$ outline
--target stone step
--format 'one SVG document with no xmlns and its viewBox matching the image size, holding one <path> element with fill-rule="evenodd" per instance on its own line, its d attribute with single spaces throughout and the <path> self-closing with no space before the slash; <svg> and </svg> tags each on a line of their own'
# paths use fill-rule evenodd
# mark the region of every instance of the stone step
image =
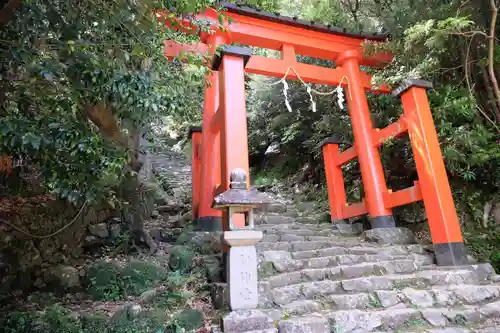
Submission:
<svg viewBox="0 0 500 333">
<path fill-rule="evenodd" d="M 296 218 L 295 217 L 279 215 L 270 214 L 266 214 L 258 215 L 256 214 L 254 219 L 256 225 L 271 225 L 288 224 L 292 224 L 296 222 Z"/>
<path fill-rule="evenodd" d="M 319 223 L 323 221 L 322 215 L 312 215 L 300 216 L 300 213 L 289 212 L 291 213 L 283 213 L 275 214 L 271 213 L 263 214 L 256 214 L 254 220 L 256 225 L 277 225 L 295 223 L 313 224 L 320 225 L 331 225 L 331 223 Z"/>
<path fill-rule="evenodd" d="M 308 258 L 302 259 L 292 259 L 292 253 L 285 251 L 265 251 L 260 254 L 259 258 L 261 263 L 269 262 L 277 273 L 281 273 L 288 272 L 292 272 L 303 269 L 323 268 L 332 267 L 343 265 L 354 265 L 363 263 L 398 260 L 412 260 L 418 265 L 432 265 L 435 259 L 432 255 L 414 254 L 414 253 L 398 255 L 375 254 L 357 255 L 347 254 L 348 251 L 344 248 L 330 248 L 329 254 L 336 254 L 329 256 Z"/>
<path fill-rule="evenodd" d="M 428 254 L 424 247 L 419 245 L 403 245 L 383 246 L 365 243 L 361 243 L 358 238 L 343 237 L 342 239 L 336 240 L 314 241 L 269 242 L 261 242 L 256 245 L 258 251 L 262 252 L 267 251 L 285 251 L 292 252 L 292 259 L 304 259 L 329 256 L 343 254 L 348 254 L 361 255 L 370 254 L 385 255 L 389 256 L 394 255 L 402 255 L 411 253 L 424 254 Z"/>
<path fill-rule="evenodd" d="M 337 231 L 331 224 L 321 224 L 299 223 L 287 223 L 283 224 L 265 225 L 266 224 L 256 226 L 255 230 L 260 230 L 264 232 L 267 231 L 271 232 L 274 231 L 296 231 L 301 230 L 324 231 L 326 230 L 331 231 Z"/>
<path fill-rule="evenodd" d="M 359 238 L 346 238 L 348 237 L 336 240 L 310 241 L 301 241 L 279 242 L 261 242 L 256 245 L 258 251 L 274 250 L 281 251 L 311 251 L 333 247 L 353 247 L 359 246 L 360 242 Z M 376 246 L 372 246 L 370 250 L 373 254 L 378 251 L 380 247 Z"/>
<path fill-rule="evenodd" d="M 444 333 L 458 333 L 455 329 L 460 329 L 457 325 L 467 325 L 480 323 L 490 319 L 498 319 L 500 315 L 500 301 L 478 307 L 470 306 L 463 306 L 458 309 L 438 308 L 421 310 L 413 308 L 390 309 L 366 311 L 358 310 L 344 310 L 329 312 L 317 313 L 303 317 L 279 320 L 279 332 L 296 333 L 334 333 L 389 332 L 421 332 Z"/>
<path fill-rule="evenodd" d="M 297 271 L 275 275 L 267 278 L 263 282 L 268 281 L 271 288 L 275 288 L 297 283 L 330 280 L 334 281 L 344 279 L 350 279 L 371 276 L 380 276 L 394 274 L 406 274 L 413 273 L 425 268 L 425 266 L 420 265 L 413 261 L 408 259 L 404 260 L 398 260 L 362 263 L 354 265 L 344 265 L 331 267 L 315 268 L 308 268 Z M 436 268 L 432 266 L 427 266 L 430 268 Z"/>
<path fill-rule="evenodd" d="M 411 288 L 407 288 L 397 291 L 376 291 L 372 293 L 364 293 L 333 295 L 321 296 L 312 300 L 298 300 L 281 306 L 280 308 L 283 312 L 292 315 L 304 315 L 308 313 L 327 310 L 351 310 L 356 309 L 365 310 L 398 307 L 412 307 L 422 309 L 438 307 L 448 307 L 466 305 L 474 305 L 481 304 L 485 302 L 496 301 L 500 299 L 500 285 L 450 285 L 452 286 L 435 287 L 429 290 L 420 290 Z"/>
<path fill-rule="evenodd" d="M 307 235 L 309 236 L 300 235 L 300 231 L 295 232 L 291 231 L 287 233 L 264 234 L 262 242 L 280 242 L 303 241 L 324 241 L 339 240 L 343 240 L 339 233 L 336 234 L 334 231 L 326 231 L 320 232 L 324 236 L 314 235 Z"/>
<path fill-rule="evenodd" d="M 316 297 L 324 297 L 328 295 L 352 293 L 368 293 L 383 290 L 406 289 L 404 288 L 426 289 L 433 286 L 453 285 L 464 284 L 480 284 L 486 282 L 488 277 L 479 272 L 471 267 L 470 269 L 442 270 L 428 270 L 420 271 L 410 274 L 392 274 L 380 276 L 371 276 L 347 279 L 327 280 L 293 283 L 296 278 L 293 274 L 288 274 L 290 283 L 284 286 L 272 288 L 270 281 L 261 281 L 259 288 L 260 289 L 259 296 L 263 299 L 278 305 L 284 305 L 302 299 L 313 299 Z"/>
<path fill-rule="evenodd" d="M 259 207 L 254 210 L 257 214 L 265 215 L 270 213 L 281 214 L 287 212 L 287 208 L 286 204 L 282 203 L 274 203 L 266 206 L 260 207 Z"/>
</svg>

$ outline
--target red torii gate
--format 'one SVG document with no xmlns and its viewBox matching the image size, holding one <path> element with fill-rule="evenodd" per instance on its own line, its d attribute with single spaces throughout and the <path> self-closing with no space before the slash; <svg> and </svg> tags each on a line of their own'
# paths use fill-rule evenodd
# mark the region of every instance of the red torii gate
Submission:
<svg viewBox="0 0 500 333">
<path fill-rule="evenodd" d="M 224 14 L 233 23 L 224 22 L 223 29 L 219 29 L 219 13 L 212 8 L 194 16 L 212 25 L 213 32 L 200 32 L 201 43 L 194 45 L 181 45 L 169 40 L 165 42 L 164 53 L 170 60 L 183 52 L 196 52 L 213 54 L 217 46 L 225 45 L 220 55 L 213 57 L 212 70 L 205 85 L 202 129 L 193 130 L 193 215 L 204 228 L 212 229 L 221 223 L 221 212 L 211 208 L 214 196 L 228 189 L 231 169 L 240 168 L 249 172 L 244 76 L 245 72 L 282 78 L 292 67 L 305 82 L 334 85 L 342 84 L 347 90 L 347 101 L 355 139 L 354 146 L 341 153 L 337 140 L 328 139 L 322 144 L 332 220 L 334 223 L 351 217 L 368 214 L 373 228 L 389 228 L 396 227 L 391 208 L 423 200 L 425 207 L 438 265 L 459 265 L 467 262 L 466 251 L 426 93 L 433 86 L 427 81 L 409 80 L 401 87 L 392 91 L 393 96 L 401 96 L 404 113 L 397 122 L 383 129 L 373 128 L 365 91 L 387 94 L 391 92 L 388 86 L 374 87 L 371 83 L 371 77 L 361 70 L 360 66 L 384 66 L 392 57 L 386 54 L 364 57 L 362 45 L 364 41 L 381 42 L 387 40 L 385 35 L 351 34 L 342 29 L 303 21 L 232 4 L 223 3 Z M 408 131 L 419 178 L 413 187 L 395 192 L 387 188 L 378 148 L 388 138 L 399 136 Z M 341 166 L 358 156 L 366 196 L 361 203 L 347 204 Z M 233 43 L 247 45 L 281 51 L 281 60 L 251 55 L 251 49 L 227 45 Z M 335 61 L 336 68 L 326 68 L 296 62 L 296 54 Z M 186 20 L 177 20 L 177 29 L 190 33 L 199 32 Z M 167 12 L 156 14 L 160 19 L 165 18 L 165 24 L 175 27 L 172 15 Z M 294 72 L 289 71 L 288 79 L 299 79 Z M 228 217 L 224 215 L 223 228 Z"/>
</svg>

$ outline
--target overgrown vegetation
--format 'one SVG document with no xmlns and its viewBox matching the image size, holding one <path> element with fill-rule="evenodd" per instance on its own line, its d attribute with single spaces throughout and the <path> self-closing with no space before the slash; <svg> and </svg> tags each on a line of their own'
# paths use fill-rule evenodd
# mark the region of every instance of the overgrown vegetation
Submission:
<svg viewBox="0 0 500 333">
<path fill-rule="evenodd" d="M 128 296 L 135 296 L 139 295 L 157 283 L 166 279 L 168 275 L 163 268 L 151 263 L 134 260 L 127 263 L 124 267 L 120 267 L 117 263 L 104 261 L 94 263 L 87 271 L 86 280 L 87 290 L 94 298 L 102 300 L 118 300 Z"/>
<path fill-rule="evenodd" d="M 63 199 L 77 206 L 105 202 L 119 209 L 132 232 L 142 230 L 142 220 L 156 194 L 137 178 L 142 166 L 143 141 L 155 141 L 153 147 L 162 150 L 166 142 L 175 144 L 188 126 L 200 124 L 205 68 L 201 57 L 189 57 L 187 64 L 167 62 L 161 48 L 165 39 L 189 42 L 197 41 L 197 37 L 178 33 L 155 20 L 155 11 L 169 8 L 177 14 L 196 12 L 214 4 L 214 0 L 130 0 L 54 1 L 26 0 L 0 32 L 0 200 L 19 196 L 38 199 L 49 195 Z M 350 0 L 250 0 L 243 3 L 259 8 L 354 30 L 390 32 L 392 40 L 382 45 L 367 45 L 367 52 L 391 51 L 395 59 L 386 67 L 372 71 L 376 80 L 396 85 L 403 79 L 420 78 L 434 81 L 435 89 L 429 92 L 429 100 L 467 244 L 479 259 L 490 260 L 500 272 L 500 92 L 498 84 L 500 58 L 496 15 L 499 4 L 493 0 L 468 1 L 412 0 L 368 1 Z M 328 210 L 321 151 L 318 146 L 322 139 L 334 135 L 343 140 L 342 150 L 351 145 L 354 139 L 347 109 L 339 107 L 330 96 L 313 94 L 317 112 L 311 106 L 311 97 L 302 83 L 289 81 L 288 97 L 292 113 L 284 105 L 283 87 L 252 77 L 248 81 L 249 147 L 255 184 L 262 186 L 281 185 L 300 194 L 302 199 L 320 201 L 314 210 Z M 184 288 L 200 275 L 215 280 L 220 276 L 218 259 L 205 259 L 208 269 L 196 271 L 201 248 L 187 246 L 190 232 L 179 235 L 177 245 L 171 250 L 170 271 L 142 262 L 130 262 L 124 266 L 103 262 L 95 263 L 87 273 L 86 288 L 95 299 L 110 301 L 138 295 L 158 284 L 167 289 L 154 300 L 162 315 L 151 314 L 148 320 L 127 319 L 124 324 L 93 318 L 75 317 L 56 305 L 42 314 L 12 313 L 0 322 L 10 332 L 28 331 L 81 333 L 93 331 L 138 333 L 170 327 L 174 331 L 192 321 L 199 322 L 199 314 L 188 311 L 164 318 L 166 308 L 180 310 L 190 297 Z M 410 186 L 418 179 L 408 139 L 386 141 L 381 150 L 388 188 L 396 190 Z M 397 120 L 402 113 L 400 100 L 389 96 L 369 95 L 369 101 L 375 126 L 381 128 Z M 343 167 L 349 201 L 360 201 L 364 195 L 358 162 L 353 162 Z M 421 204 L 394 211 L 399 224 L 426 223 Z M 298 56 L 300 62 L 333 67 L 334 62 Z M 264 154 L 272 144 L 279 145 L 279 152 Z M 317 91 L 331 91 L 333 87 L 316 86 Z M 255 53 L 270 54 L 270 50 L 254 49 Z M 173 191 L 160 179 L 166 192 Z M 148 239 L 143 231 L 137 238 Z"/>
</svg>

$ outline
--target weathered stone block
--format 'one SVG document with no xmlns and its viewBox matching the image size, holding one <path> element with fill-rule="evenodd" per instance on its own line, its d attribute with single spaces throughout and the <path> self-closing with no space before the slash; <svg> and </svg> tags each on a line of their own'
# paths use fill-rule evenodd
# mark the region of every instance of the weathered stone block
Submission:
<svg viewBox="0 0 500 333">
<path fill-rule="evenodd" d="M 341 291 L 341 283 L 338 281 L 323 280 L 325 281 L 319 281 L 315 282 L 305 283 L 301 285 L 302 292 L 305 298 L 312 298 L 325 295 L 337 293 Z"/>
<path fill-rule="evenodd" d="M 421 319 L 421 315 L 419 311 L 415 309 L 405 308 L 403 309 L 395 309 L 385 310 L 380 313 L 381 318 L 384 328 L 389 329 L 398 329 L 407 326 L 412 322 L 416 322 Z"/>
<path fill-rule="evenodd" d="M 265 234 L 262 239 L 263 242 L 278 242 L 279 240 L 279 239 L 278 235 L 272 234 Z"/>
<path fill-rule="evenodd" d="M 370 242 L 376 243 L 382 245 L 391 245 L 400 244 L 404 245 L 409 244 L 414 244 L 416 241 L 413 233 L 410 229 L 406 228 L 379 228 L 375 229 L 364 231 L 362 236 L 365 241 Z"/>
<path fill-rule="evenodd" d="M 453 306 L 457 303 L 457 300 L 453 292 L 451 291 L 446 290 L 442 289 L 434 289 L 430 291 L 433 295 L 435 300 L 436 306 L 444 307 Z"/>
<path fill-rule="evenodd" d="M 417 290 L 409 288 L 405 288 L 401 293 L 410 303 L 420 308 L 428 308 L 433 306 L 434 304 L 434 299 L 429 291 L 423 290 Z"/>
<path fill-rule="evenodd" d="M 444 326 L 448 325 L 448 321 L 440 309 L 426 309 L 421 312 L 422 316 L 427 322 L 433 326 Z"/>
<path fill-rule="evenodd" d="M 269 308 L 273 306 L 273 303 L 271 289 L 270 283 L 266 281 L 260 281 L 258 285 L 259 297 L 259 305 L 258 307 L 262 309 Z"/>
<path fill-rule="evenodd" d="M 297 300 L 283 306 L 282 307 L 285 311 L 291 314 L 299 315 L 318 311 L 322 309 L 322 305 L 320 303 L 310 300 Z"/>
<path fill-rule="evenodd" d="M 222 328 L 224 333 L 239 333 L 258 330 L 274 329 L 274 323 L 272 319 L 259 310 L 237 310 L 233 311 L 222 319 Z"/>
<path fill-rule="evenodd" d="M 392 289 L 393 285 L 393 280 L 387 277 L 382 276 L 378 277 L 370 277 L 358 278 L 349 280 L 345 280 L 341 282 L 342 286 L 345 291 L 354 292 L 371 292 L 377 290 L 387 290 Z"/>
<path fill-rule="evenodd" d="M 318 281 L 334 277 L 334 271 L 328 268 L 323 268 L 325 269 L 316 268 L 318 269 L 306 269 L 302 270 L 302 273 L 303 281 L 307 282 L 308 281 Z M 340 269 L 336 269 L 336 273 L 340 273 Z"/>
<path fill-rule="evenodd" d="M 295 318 L 287 320 L 283 320 L 279 322 L 279 326 L 278 328 L 280 333 L 330 333 L 330 330 L 327 319 L 319 317 L 310 317 L 304 318 Z"/>
<path fill-rule="evenodd" d="M 267 279 L 267 280 L 270 284 L 272 288 L 280 287 L 292 284 L 299 283 L 301 280 L 301 272 L 299 271 L 300 272 L 295 272 L 285 273 L 278 275 L 273 276 Z"/>
<path fill-rule="evenodd" d="M 380 290 L 375 292 L 376 297 L 377 297 L 380 302 L 381 305 L 385 308 L 391 307 L 401 302 L 398 296 L 398 292 L 392 291 L 386 291 Z"/>
<path fill-rule="evenodd" d="M 370 302 L 370 298 L 368 294 L 351 294 L 347 295 L 330 295 L 326 298 L 334 305 L 337 310 L 362 309 L 368 306 Z"/>
<path fill-rule="evenodd" d="M 301 290 L 301 285 L 291 285 L 293 286 L 288 286 L 272 289 L 272 293 L 273 301 L 277 304 L 282 305 L 290 303 L 295 300 L 299 299 L 302 295 Z"/>
<path fill-rule="evenodd" d="M 46 271 L 44 278 L 45 282 L 49 284 L 56 284 L 64 289 L 69 288 L 75 288 L 80 287 L 80 274 L 78 270 L 74 267 L 70 266 L 59 265 Z"/>
<path fill-rule="evenodd" d="M 450 288 L 454 293 L 457 298 L 462 302 L 466 304 L 475 304 L 490 299 L 495 299 L 500 297 L 500 286 L 484 286 L 462 285 L 457 285 Z"/>
<path fill-rule="evenodd" d="M 284 242 L 302 241 L 306 240 L 304 236 L 299 236 L 291 234 L 285 234 L 280 237 L 281 238 L 280 240 Z"/>
<path fill-rule="evenodd" d="M 107 238 L 109 234 L 107 224 L 105 223 L 99 223 L 97 224 L 89 225 L 88 229 L 91 234 L 97 237 L 103 238 Z"/>
<path fill-rule="evenodd" d="M 363 264 L 359 264 L 352 266 L 350 266 L 342 267 L 342 277 L 347 279 L 352 278 L 356 278 L 374 274 L 375 268 L 376 270 L 376 265 L 372 263 L 361 263 Z"/>
<path fill-rule="evenodd" d="M 351 333 L 358 332 L 370 332 L 381 326 L 382 322 L 380 316 L 375 313 L 372 313 L 359 310 L 347 310 L 343 311 L 337 311 L 326 315 L 329 321 L 330 327 L 333 328 L 333 332 Z"/>
<path fill-rule="evenodd" d="M 307 267 L 310 268 L 321 268 L 326 267 L 330 265 L 330 258 L 326 257 L 321 257 L 317 258 L 312 258 L 307 261 Z"/>
</svg>

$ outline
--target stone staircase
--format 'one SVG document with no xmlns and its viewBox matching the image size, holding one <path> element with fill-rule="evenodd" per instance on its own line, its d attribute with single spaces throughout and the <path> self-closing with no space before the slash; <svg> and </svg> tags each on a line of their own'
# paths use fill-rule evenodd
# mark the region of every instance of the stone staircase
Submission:
<svg viewBox="0 0 500 333">
<path fill-rule="evenodd" d="M 246 328 L 234 332 L 250 331 L 254 333 L 351 333 L 382 332 L 401 333 L 405 332 L 452 333 L 500 333 L 500 281 L 490 264 L 473 264 L 457 267 L 442 267 L 434 265 L 434 257 L 430 247 L 419 245 L 379 245 L 367 242 L 360 235 L 360 228 L 339 228 L 327 223 L 319 225 L 317 217 L 309 217 L 292 206 L 259 215 L 257 229 L 263 231 L 264 237 L 258 245 L 259 267 L 259 311 L 248 315 Z"/>
<path fill-rule="evenodd" d="M 268 211 L 256 214 L 256 229 L 263 231 L 264 237 L 257 247 L 259 258 L 259 311 L 235 311 L 224 319 L 224 332 L 229 333 L 409 333 L 500 333 L 500 279 L 489 264 L 473 264 L 457 267 L 442 267 L 434 265 L 434 256 L 430 247 L 421 245 L 379 245 L 368 242 L 362 235 L 362 226 L 357 224 L 347 228 L 326 223 L 318 223 L 321 219 L 314 204 L 294 204 L 285 200 L 284 204 L 271 206 Z M 156 173 L 169 181 L 172 197 L 184 198 L 190 185 L 190 165 L 181 154 L 170 152 L 152 158 L 151 162 Z"/>
</svg>

